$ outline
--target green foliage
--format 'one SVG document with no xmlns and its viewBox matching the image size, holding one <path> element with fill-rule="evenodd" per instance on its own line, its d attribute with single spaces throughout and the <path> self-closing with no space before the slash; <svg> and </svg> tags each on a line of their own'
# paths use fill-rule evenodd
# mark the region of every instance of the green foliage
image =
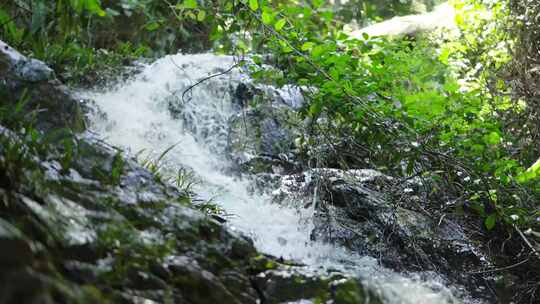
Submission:
<svg viewBox="0 0 540 304">
<path fill-rule="evenodd" d="M 120 183 L 120 179 L 123 173 L 125 162 L 121 152 L 117 152 L 114 157 L 113 159 L 111 173 L 111 183 L 117 185 Z"/>
<path fill-rule="evenodd" d="M 110 251 L 114 256 L 114 262 L 110 270 L 99 274 L 108 282 L 124 282 L 132 269 L 138 268 L 150 272 L 149 267 L 162 261 L 165 256 L 172 254 L 176 245 L 176 241 L 172 235 L 165 239 L 153 239 L 145 238 L 140 231 L 136 229 L 132 223 L 128 221 L 121 221 L 116 223 L 104 225 L 98 230 L 98 246 L 104 250 Z"/>
<path fill-rule="evenodd" d="M 0 124 L 7 128 L 14 130 L 18 130 L 24 127 L 28 123 L 33 121 L 33 116 L 35 113 L 35 111 L 28 111 L 26 108 L 28 101 L 27 91 L 24 91 L 21 95 L 20 99 L 14 103 L 8 102 L 4 102 L 0 107 Z"/>
<path fill-rule="evenodd" d="M 123 0 L 119 1 L 103 0 L 14 0 L 0 3 L 0 39 L 31 56 L 47 62 L 57 72 L 61 79 L 78 84 L 87 82 L 91 84 L 99 80 L 104 73 L 112 74 L 128 62 L 143 56 L 161 56 L 167 53 L 182 51 L 190 51 L 208 48 L 208 27 L 205 22 L 212 22 L 205 10 L 197 10 L 197 2 L 193 0 L 172 6 L 166 1 L 142 0 Z"/>
<path fill-rule="evenodd" d="M 143 167 L 150 171 L 158 181 L 163 179 L 164 159 L 179 143 L 172 145 L 166 149 L 160 154 L 159 154 L 157 158 L 153 158 L 151 154 L 140 160 L 140 155 L 145 152 L 143 150 L 139 151 L 136 156 Z M 183 175 L 179 171 L 179 175 L 178 179 L 181 179 Z M 184 182 L 179 182 L 182 183 Z"/>
<path fill-rule="evenodd" d="M 539 159 L 530 167 L 524 172 L 517 177 L 518 182 L 523 183 L 524 183 L 536 180 L 540 175 L 540 159 Z"/>
<path fill-rule="evenodd" d="M 433 40 L 420 37 L 416 40 L 367 37 L 352 39 L 343 33 L 332 9 L 320 1 L 312 1 L 303 6 L 291 1 L 218 1 L 218 16 L 213 38 L 219 43 L 218 50 L 243 55 L 250 52 L 273 54 L 269 62 L 254 54 L 248 68 L 256 80 L 277 85 L 291 84 L 301 87 L 308 103 L 301 114 L 312 122 L 312 134 L 301 140 L 313 149 L 323 144 L 334 145 L 332 141 L 321 143 L 321 138 L 350 138 L 363 150 L 350 151 L 354 159 L 366 159 L 369 165 L 396 175 L 405 177 L 415 175 L 434 178 L 438 185 L 433 190 L 459 203 L 477 207 L 487 229 L 493 229 L 497 220 L 527 227 L 535 224 L 534 197 L 528 184 L 524 189 L 515 178 L 525 171 L 527 159 L 518 158 L 512 145 L 522 140 L 507 128 L 509 117 L 524 110 L 511 99 L 510 89 L 505 82 L 495 77 L 510 62 L 513 43 L 504 32 L 508 22 L 508 8 L 505 1 L 489 2 L 462 0 L 454 3 L 458 11 L 456 21 L 459 27 L 458 35 L 448 40 Z M 350 158 L 339 161 L 342 167 L 357 166 Z M 318 165 L 324 165 L 325 160 L 317 157 Z M 235 39 L 223 40 L 234 35 Z"/>
<path fill-rule="evenodd" d="M 21 1 L 17 0 L 2 4 L 0 8 L 0 38 L 15 47 L 22 50 L 29 50 L 32 56 L 42 59 L 52 64 L 55 68 L 71 65 L 77 67 L 83 67 L 90 59 L 88 54 L 91 50 L 82 46 L 90 44 L 90 39 L 84 30 L 90 25 L 93 18 L 106 16 L 97 0 L 46 1 L 42 0 L 30 1 Z"/>
<path fill-rule="evenodd" d="M 211 200 L 202 200 L 194 199 L 195 196 L 194 187 L 200 182 L 192 170 L 185 168 L 179 168 L 177 172 L 172 172 L 166 165 L 165 158 L 178 144 L 170 146 L 154 158 L 151 154 L 141 158 L 141 156 L 145 151 L 143 150 L 139 151 L 136 156 L 139 163 L 145 168 L 150 171 L 157 180 L 168 182 L 176 186 L 182 194 L 177 201 L 182 204 L 192 206 L 208 215 L 224 215 L 225 213 L 222 208 Z"/>
<path fill-rule="evenodd" d="M 118 186 L 120 185 L 121 178 L 124 171 L 124 167 L 125 163 L 124 158 L 121 151 L 118 151 L 113 158 L 110 165 L 104 164 L 97 164 L 92 167 L 92 171 L 95 176 L 105 185 Z M 68 151 L 73 151 L 72 147 L 69 143 L 66 149 L 67 153 L 66 156 L 72 154 Z"/>
<path fill-rule="evenodd" d="M 343 23 L 355 19 L 360 24 L 424 10 L 418 7 L 432 8 L 438 1 L 351 1 L 347 4 L 333 6 L 324 1 L 258 0 L 213 1 L 207 2 L 193 0 L 171 1 L 131 0 L 113 1 L 54 1 L 50 6 L 38 0 L 31 7 L 23 0 L 0 6 L 0 37 L 59 68 L 67 78 L 78 78 L 102 67 L 121 65 L 126 58 L 177 52 L 179 48 L 188 49 L 186 42 L 199 41 L 218 52 L 252 57 L 247 68 L 258 81 L 279 86 L 290 84 L 300 87 L 308 101 L 301 114 L 310 123 L 309 134 L 299 140 L 308 155 L 322 145 L 337 145 L 334 139 L 351 141 L 351 149 L 343 159 L 335 160 L 317 154 L 315 166 L 332 165 L 347 168 L 367 165 L 402 177 L 418 176 L 435 181 L 432 195 L 444 196 L 444 200 L 455 201 L 456 207 L 467 205 L 482 218 L 487 229 L 493 229 L 498 222 L 527 227 L 536 225 L 539 183 L 537 163 L 530 167 L 540 152 L 534 143 L 535 107 L 525 97 L 517 101 L 512 98 L 513 89 L 502 75 L 508 70 L 516 41 L 508 36 L 507 27 L 512 24 L 507 1 L 453 0 L 458 13 L 455 19 L 460 31 L 455 36 L 439 40 L 427 37 L 389 39 L 382 37 L 349 38 L 342 30 Z M 167 176 L 186 192 L 191 192 L 194 182 L 188 170 Z M 170 149 L 155 159 L 148 158 L 141 162 L 158 177 L 162 178 L 162 160 Z M 118 180 L 121 170 L 112 169 L 109 179 Z M 4 109 L 0 109 L 1 117 L 9 117 Z M 70 152 L 62 162 L 70 163 Z M 198 33 L 206 39 L 193 39 Z M 257 54 L 270 54 L 266 58 Z"/>
</svg>

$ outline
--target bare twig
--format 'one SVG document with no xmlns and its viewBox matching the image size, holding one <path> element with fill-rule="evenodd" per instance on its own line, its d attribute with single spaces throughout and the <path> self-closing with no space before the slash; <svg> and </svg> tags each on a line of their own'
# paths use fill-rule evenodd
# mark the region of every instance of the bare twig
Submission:
<svg viewBox="0 0 540 304">
<path fill-rule="evenodd" d="M 209 76 L 202 79 L 201 79 L 194 84 L 190 86 L 185 90 L 183 92 L 181 98 L 183 103 L 185 103 L 185 95 L 193 90 L 193 88 L 202 83 L 210 79 L 226 74 L 233 70 L 235 68 L 239 66 L 241 62 L 240 62 L 233 65 L 228 69 L 225 71 L 215 74 Z"/>
<path fill-rule="evenodd" d="M 511 269 L 519 266 L 529 261 L 529 258 L 526 258 L 526 259 L 517 263 L 504 267 L 492 269 L 485 270 L 481 271 L 467 272 L 467 274 L 485 274 L 495 272 L 503 271 Z"/>
<path fill-rule="evenodd" d="M 523 240 L 535 255 L 539 258 L 540 258 L 540 254 L 530 242 L 526 237 L 522 231 L 514 224 L 513 226 L 514 228 L 518 233 Z"/>
</svg>

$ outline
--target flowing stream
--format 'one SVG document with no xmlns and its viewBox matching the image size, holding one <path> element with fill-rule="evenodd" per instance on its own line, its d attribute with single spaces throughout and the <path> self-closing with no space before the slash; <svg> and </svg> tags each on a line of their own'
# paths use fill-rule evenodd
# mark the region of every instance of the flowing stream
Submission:
<svg viewBox="0 0 540 304">
<path fill-rule="evenodd" d="M 93 116 L 91 129 L 109 142 L 133 154 L 140 152 L 158 155 L 170 147 L 175 146 L 165 157 L 166 166 L 173 169 L 188 168 L 194 172 L 200 181 L 195 190 L 203 198 L 212 199 L 233 216 L 227 218 L 230 229 L 238 230 L 250 236 L 260 251 L 269 254 L 299 261 L 315 271 L 323 272 L 328 269 L 336 269 L 347 272 L 359 277 L 371 288 L 382 295 L 386 303 L 461 303 L 455 296 L 456 289 L 445 285 L 442 279 L 435 274 L 399 274 L 379 266 L 375 258 L 357 255 L 339 247 L 310 240 L 311 210 L 306 209 L 298 210 L 273 204 L 267 196 L 250 192 L 249 181 L 227 174 L 229 164 L 223 151 L 227 141 L 228 120 L 236 111 L 231 101 L 231 91 L 240 81 L 250 81 L 239 69 L 212 78 L 196 86 L 182 98 L 183 91 L 200 80 L 213 74 L 223 72 L 235 64 L 232 57 L 208 54 L 167 56 L 151 64 L 144 66 L 142 72 L 130 80 L 103 91 L 83 92 L 84 97 L 94 100 L 97 111 Z M 174 119 L 170 109 L 171 104 L 181 105 L 181 115 Z"/>
</svg>

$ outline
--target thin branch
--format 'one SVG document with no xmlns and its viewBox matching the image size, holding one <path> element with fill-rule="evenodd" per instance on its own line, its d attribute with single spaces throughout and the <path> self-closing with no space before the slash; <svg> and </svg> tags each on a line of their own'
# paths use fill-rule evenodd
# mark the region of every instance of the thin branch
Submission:
<svg viewBox="0 0 540 304">
<path fill-rule="evenodd" d="M 514 268 L 523 264 L 529 261 L 529 258 L 526 258 L 526 259 L 517 263 L 504 267 L 492 269 L 485 270 L 481 271 L 467 272 L 467 274 L 484 274 L 502 271 L 508 270 Z"/>
<path fill-rule="evenodd" d="M 240 62 L 233 65 L 228 69 L 225 71 L 215 74 L 209 76 L 202 79 L 198 81 L 194 84 L 190 86 L 185 90 L 183 92 L 181 98 L 183 103 L 185 103 L 185 95 L 193 90 L 193 88 L 206 81 L 213 78 L 226 74 L 233 70 L 235 68 L 239 66 L 241 62 Z"/>
<path fill-rule="evenodd" d="M 523 240 L 528 246 L 535 255 L 539 258 L 540 258 L 540 254 L 530 242 L 526 237 L 522 231 L 514 224 L 513 226 L 515 230 L 516 230 Z"/>
</svg>

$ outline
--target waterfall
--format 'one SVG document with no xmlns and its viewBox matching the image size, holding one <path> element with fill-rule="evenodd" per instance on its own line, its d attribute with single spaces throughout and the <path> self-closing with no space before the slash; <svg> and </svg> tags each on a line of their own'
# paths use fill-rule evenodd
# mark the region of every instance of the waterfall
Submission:
<svg viewBox="0 0 540 304">
<path fill-rule="evenodd" d="M 336 269 L 359 276 L 366 285 L 380 293 L 388 303 L 456 303 L 461 302 L 453 296 L 454 288 L 445 285 L 437 275 L 419 274 L 399 274 L 378 265 L 377 259 L 352 253 L 343 248 L 310 240 L 312 210 L 291 208 L 274 204 L 266 195 L 252 193 L 249 180 L 228 174 L 229 162 L 225 156 L 224 148 L 227 140 L 228 120 L 237 110 L 232 103 L 231 89 L 240 82 L 250 80 L 239 68 L 210 79 L 196 86 L 182 98 L 184 90 L 209 75 L 223 72 L 234 64 L 234 57 L 208 54 L 193 55 L 177 55 L 167 56 L 151 64 L 144 66 L 142 72 L 132 79 L 117 85 L 113 88 L 97 91 L 83 92 L 84 97 L 94 101 L 96 110 L 91 119 L 91 129 L 110 143 L 123 149 L 128 153 L 135 154 L 139 152 L 159 154 L 170 147 L 175 146 L 164 158 L 167 168 L 172 172 L 180 168 L 187 168 L 193 171 L 201 182 L 196 187 L 197 194 L 206 199 L 212 199 L 229 213 L 228 224 L 230 229 L 239 231 L 251 237 L 259 251 L 276 256 L 299 261 L 315 271 L 322 272 L 328 269 Z M 171 110 L 171 105 L 178 106 Z"/>
</svg>

